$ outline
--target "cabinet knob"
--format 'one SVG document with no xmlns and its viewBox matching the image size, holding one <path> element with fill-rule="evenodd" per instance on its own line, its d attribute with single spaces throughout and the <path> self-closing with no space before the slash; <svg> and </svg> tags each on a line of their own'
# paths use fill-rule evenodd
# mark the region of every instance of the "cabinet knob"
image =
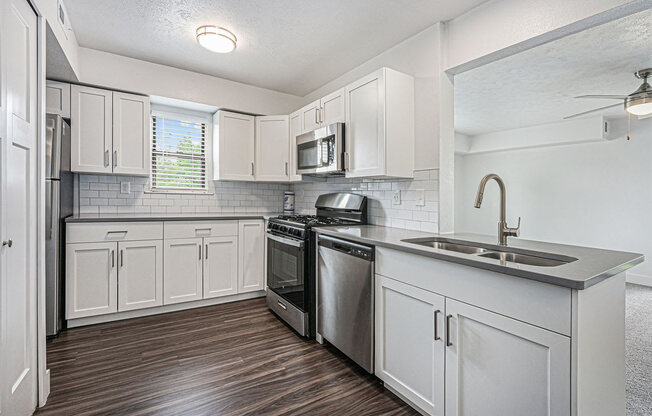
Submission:
<svg viewBox="0 0 652 416">
<path fill-rule="evenodd" d="M 4 241 L 2 243 L 3 248 L 5 246 L 6 246 L 10 248 L 11 248 L 13 244 L 13 240 L 11 239 Z"/>
</svg>

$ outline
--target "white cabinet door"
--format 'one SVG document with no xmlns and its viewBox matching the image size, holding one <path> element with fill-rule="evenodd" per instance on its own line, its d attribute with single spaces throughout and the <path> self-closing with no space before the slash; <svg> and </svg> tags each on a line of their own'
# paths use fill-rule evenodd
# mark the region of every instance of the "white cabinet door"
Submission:
<svg viewBox="0 0 652 416">
<path fill-rule="evenodd" d="M 78 318 L 117 312 L 117 273 L 116 254 L 117 242 L 103 242 L 101 243 L 82 243 L 66 245 L 66 319 Z"/>
<path fill-rule="evenodd" d="M 204 238 L 203 290 L 203 298 L 210 298 L 234 294 L 236 294 L 238 289 L 238 237 L 234 236 L 227 237 L 216 237 Z"/>
<path fill-rule="evenodd" d="M 239 224 L 238 274 L 238 293 L 256 291 L 264 289 L 264 236 L 265 232 L 263 220 L 241 220 Z"/>
<path fill-rule="evenodd" d="M 222 180 L 254 181 L 255 177 L 255 117 L 247 115 L 222 111 L 218 111 L 214 116 L 214 144 L 213 148 L 214 156 L 214 180 Z"/>
<path fill-rule="evenodd" d="M 345 122 L 346 117 L 345 110 L 345 91 L 343 88 L 328 95 L 321 99 L 321 125 L 323 126 L 338 122 Z"/>
<path fill-rule="evenodd" d="M 444 329 L 445 301 L 444 297 L 380 275 L 376 275 L 375 305 L 376 311 L 375 373 L 379 378 L 429 415 L 444 415 L 444 366 L 445 358 Z"/>
<path fill-rule="evenodd" d="M 161 240 L 148 241 L 118 242 L 118 311 L 125 311 L 163 305 L 163 244 Z"/>
<path fill-rule="evenodd" d="M 203 295 L 202 272 L 202 238 L 191 238 L 187 239 L 172 239 L 164 241 L 164 278 L 163 287 L 164 289 L 163 304 L 171 304 L 202 299 Z"/>
<path fill-rule="evenodd" d="M 112 91 L 77 85 L 71 85 L 71 170 L 76 172 L 97 173 L 111 173 L 112 131 Z"/>
<path fill-rule="evenodd" d="M 150 102 L 149 97 L 123 93 L 113 92 L 113 152 L 112 156 L 113 172 L 117 174 L 139 175 L 144 176 L 149 175 L 150 157 Z"/>
<path fill-rule="evenodd" d="M 351 84 L 345 88 L 346 100 L 346 121 L 345 126 L 346 132 L 345 136 L 347 177 L 372 176 L 379 176 L 385 174 L 385 113 L 384 109 L 385 99 L 384 73 L 382 69 Z"/>
<path fill-rule="evenodd" d="M 288 116 L 282 115 L 280 116 L 264 116 L 256 117 L 256 172 L 255 177 L 257 181 L 289 181 L 289 120 Z"/>
<path fill-rule="evenodd" d="M 53 114 L 58 114 L 66 118 L 70 118 L 71 92 L 71 84 L 48 80 L 46 81 L 46 113 Z"/>
<path fill-rule="evenodd" d="M 290 115 L 289 120 L 290 135 L 289 136 L 289 156 L 290 171 L 289 180 L 293 182 L 302 180 L 302 176 L 297 173 L 297 156 L 296 137 L 301 134 L 303 130 L 301 112 L 298 111 Z"/>
<path fill-rule="evenodd" d="M 550 416 L 569 415 L 571 407 L 570 398 L 571 386 L 570 339 L 565 336 L 549 331 L 451 299 L 446 299 L 446 309 L 450 342 L 446 350 L 446 416 L 470 416 L 474 415 L 497 416 L 511 415 Z"/>
<path fill-rule="evenodd" d="M 318 100 L 306 106 L 300 110 L 302 122 L 303 129 L 302 133 L 307 132 L 314 130 L 320 126 L 320 101 Z"/>
</svg>

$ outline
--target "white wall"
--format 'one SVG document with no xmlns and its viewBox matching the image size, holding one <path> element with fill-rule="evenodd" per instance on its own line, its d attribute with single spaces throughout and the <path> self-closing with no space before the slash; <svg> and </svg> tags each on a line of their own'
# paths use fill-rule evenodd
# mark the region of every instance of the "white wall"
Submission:
<svg viewBox="0 0 652 416">
<path fill-rule="evenodd" d="M 287 114 L 300 107 L 302 101 L 300 97 L 198 73 L 86 48 L 79 48 L 80 82 L 114 89 L 172 98 L 243 112 L 258 114 Z"/>
<path fill-rule="evenodd" d="M 455 226 L 456 232 L 470 232 L 494 235 L 497 231 L 499 199 L 498 187 L 493 180 L 488 184 L 481 210 L 473 208 L 477 186 L 484 175 L 491 172 L 499 174 L 505 181 L 507 192 L 507 217 L 510 226 L 515 226 L 519 215 L 523 218 L 521 238 L 644 253 L 649 260 L 635 268 L 627 275 L 644 275 L 652 282 L 652 118 L 641 121 L 632 120 L 631 140 L 627 141 L 624 137 L 611 141 L 492 153 L 456 156 L 456 192 Z"/>
<path fill-rule="evenodd" d="M 440 46 L 440 24 L 436 24 L 402 42 L 344 74 L 307 95 L 304 99 L 303 104 L 307 104 L 328 94 L 382 67 L 388 67 L 412 75 L 415 79 L 415 170 L 437 168 L 439 164 L 439 103 L 438 86 Z"/>
</svg>

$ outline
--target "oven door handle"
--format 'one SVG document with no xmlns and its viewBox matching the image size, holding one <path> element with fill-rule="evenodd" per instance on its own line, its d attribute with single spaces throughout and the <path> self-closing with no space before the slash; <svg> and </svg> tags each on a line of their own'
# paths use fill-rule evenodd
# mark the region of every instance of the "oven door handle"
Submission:
<svg viewBox="0 0 652 416">
<path fill-rule="evenodd" d="M 290 245 L 294 247 L 303 248 L 305 243 L 304 241 L 294 240 L 296 239 L 285 238 L 274 234 L 268 233 L 267 234 L 267 238 L 281 243 Z"/>
</svg>

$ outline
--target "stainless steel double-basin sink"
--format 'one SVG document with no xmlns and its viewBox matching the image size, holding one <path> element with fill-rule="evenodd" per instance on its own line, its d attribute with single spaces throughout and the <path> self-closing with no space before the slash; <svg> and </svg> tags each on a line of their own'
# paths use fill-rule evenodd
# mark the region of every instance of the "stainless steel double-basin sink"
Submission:
<svg viewBox="0 0 652 416">
<path fill-rule="evenodd" d="M 491 259 L 498 260 L 502 263 L 514 263 L 532 266 L 547 267 L 554 267 L 570 263 L 577 260 L 577 258 L 550 253 L 519 249 L 505 246 L 491 245 L 468 241 L 450 239 L 443 237 L 427 237 L 401 240 L 404 242 L 415 244 L 442 250 L 465 254 Z"/>
</svg>

